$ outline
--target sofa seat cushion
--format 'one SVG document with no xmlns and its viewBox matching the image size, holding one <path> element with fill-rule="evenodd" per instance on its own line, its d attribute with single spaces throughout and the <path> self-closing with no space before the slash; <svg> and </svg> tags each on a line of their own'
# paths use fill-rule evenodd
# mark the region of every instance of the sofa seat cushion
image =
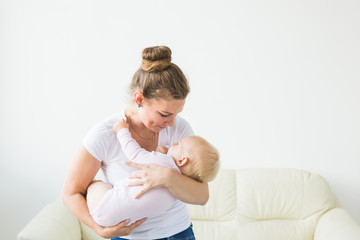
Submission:
<svg viewBox="0 0 360 240">
<path fill-rule="evenodd" d="M 248 222 L 240 224 L 236 221 L 223 221 L 219 222 L 213 221 L 206 221 L 192 220 L 194 227 L 194 231 L 197 239 L 235 239 L 258 240 L 299 240 L 313 240 L 314 232 L 314 228 L 316 220 L 314 217 L 313 219 L 303 220 L 272 220 Z"/>
<path fill-rule="evenodd" d="M 315 228 L 320 216 L 335 206 L 335 200 L 328 184 L 321 176 L 303 170 L 289 169 L 251 169 L 229 170 L 223 169 L 215 180 L 210 183 L 210 199 L 205 206 L 188 205 L 188 209 L 194 224 L 195 234 L 208 236 L 214 239 L 228 239 L 220 237 L 231 233 L 239 239 L 255 240 L 260 239 L 294 240 L 298 239 L 304 240 L 313 239 Z"/>
</svg>

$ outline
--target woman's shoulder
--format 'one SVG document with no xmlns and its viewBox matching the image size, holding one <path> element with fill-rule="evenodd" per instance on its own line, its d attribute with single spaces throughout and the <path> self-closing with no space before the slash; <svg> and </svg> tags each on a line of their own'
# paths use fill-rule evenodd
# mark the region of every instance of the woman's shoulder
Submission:
<svg viewBox="0 0 360 240">
<path fill-rule="evenodd" d="M 123 113 L 121 112 L 114 114 L 111 116 L 95 124 L 90 131 L 94 131 L 98 133 L 99 134 L 112 134 L 113 132 L 113 128 L 112 130 L 113 125 L 123 117 Z"/>
<path fill-rule="evenodd" d="M 185 128 L 191 128 L 190 123 L 189 125 L 188 121 L 181 117 L 182 116 L 177 115 L 174 122 L 174 126 L 170 127 L 172 129 L 177 131 L 181 130 Z"/>
<path fill-rule="evenodd" d="M 109 128 L 112 132 L 112 128 L 115 123 L 121 119 L 124 118 L 124 112 L 119 112 L 117 113 L 112 115 L 97 123 L 95 126 L 97 126 L 101 128 L 109 130 Z"/>
<path fill-rule="evenodd" d="M 83 140 L 83 144 L 84 146 L 90 154 L 100 161 L 106 160 L 107 153 L 113 149 L 117 142 L 117 139 L 112 127 L 114 123 L 123 117 L 123 112 L 119 112 L 95 124 L 89 131 Z"/>
<path fill-rule="evenodd" d="M 121 112 L 120 112 L 109 117 L 95 124 L 89 131 L 83 140 L 83 144 L 87 149 L 89 151 L 94 148 L 98 149 L 102 149 L 102 151 L 106 151 L 112 144 L 116 139 L 116 137 L 112 127 L 113 127 L 114 123 L 123 117 L 123 113 Z"/>
</svg>

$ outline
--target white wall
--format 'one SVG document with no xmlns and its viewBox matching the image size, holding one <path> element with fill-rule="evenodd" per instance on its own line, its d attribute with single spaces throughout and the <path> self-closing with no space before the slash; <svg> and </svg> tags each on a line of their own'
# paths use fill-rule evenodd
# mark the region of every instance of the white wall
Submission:
<svg viewBox="0 0 360 240">
<path fill-rule="evenodd" d="M 121 109 L 127 85 L 140 63 L 140 52 L 145 47 L 155 45 L 167 45 L 173 49 L 173 61 L 179 65 L 189 78 L 192 90 L 182 115 L 191 123 L 196 132 L 212 141 L 220 151 L 224 168 L 268 167 L 303 168 L 320 174 L 326 178 L 344 206 L 360 221 L 360 93 L 360 14 L 360 1 L 350 0 L 287 1 L 283 0 L 221 1 L 51 1 L 1 0 L 0 5 L 0 132 L 1 186 L 0 222 L 2 239 L 14 239 L 18 231 L 47 203 L 59 196 L 63 180 L 83 137 L 93 124 Z"/>
</svg>

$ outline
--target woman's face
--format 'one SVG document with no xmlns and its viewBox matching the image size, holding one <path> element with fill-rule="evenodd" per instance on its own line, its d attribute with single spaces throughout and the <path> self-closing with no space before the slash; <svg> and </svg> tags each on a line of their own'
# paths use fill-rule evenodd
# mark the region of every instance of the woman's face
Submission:
<svg viewBox="0 0 360 240">
<path fill-rule="evenodd" d="M 158 100 L 150 101 L 144 100 L 139 110 L 140 118 L 145 126 L 149 129 L 155 132 L 158 132 L 164 128 L 168 126 L 173 126 L 175 118 L 183 109 L 186 100 Z"/>
</svg>

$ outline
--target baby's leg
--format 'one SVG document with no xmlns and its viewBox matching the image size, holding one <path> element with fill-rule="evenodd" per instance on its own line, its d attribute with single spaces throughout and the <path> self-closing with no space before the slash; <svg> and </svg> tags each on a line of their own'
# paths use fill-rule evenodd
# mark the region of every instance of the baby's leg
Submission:
<svg viewBox="0 0 360 240">
<path fill-rule="evenodd" d="M 87 194 L 86 199 L 87 199 L 87 203 L 89 210 L 90 211 L 94 210 L 96 207 L 101 201 L 105 195 L 108 190 L 112 189 L 112 185 L 109 184 L 99 180 L 95 180 L 97 181 L 93 181 L 89 186 L 87 190 Z"/>
</svg>

